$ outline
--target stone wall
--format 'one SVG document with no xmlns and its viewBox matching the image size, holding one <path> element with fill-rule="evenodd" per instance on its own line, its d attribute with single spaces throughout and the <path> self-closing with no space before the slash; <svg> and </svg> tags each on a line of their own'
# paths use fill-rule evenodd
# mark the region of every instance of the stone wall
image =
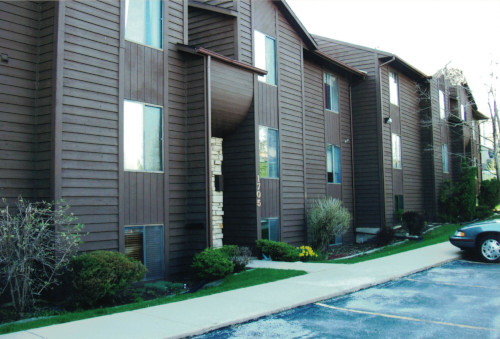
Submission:
<svg viewBox="0 0 500 339">
<path fill-rule="evenodd" d="M 223 244 L 222 240 L 223 238 L 223 191 L 216 191 L 215 186 L 215 175 L 222 175 L 222 168 L 223 154 L 222 145 L 223 139 L 212 137 L 211 140 L 211 175 L 212 207 L 212 232 L 213 248 L 220 248 Z"/>
</svg>

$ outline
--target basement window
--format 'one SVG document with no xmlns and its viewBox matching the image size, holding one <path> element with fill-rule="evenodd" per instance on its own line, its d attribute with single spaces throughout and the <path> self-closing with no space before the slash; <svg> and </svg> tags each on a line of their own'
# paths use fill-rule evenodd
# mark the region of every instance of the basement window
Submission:
<svg viewBox="0 0 500 339">
<path fill-rule="evenodd" d="M 131 171 L 158 172 L 163 171 L 162 123 L 163 119 L 162 114 L 162 108 L 141 103 L 126 100 L 124 103 L 124 170 Z"/>
<path fill-rule="evenodd" d="M 125 254 L 130 257 L 143 263 L 148 270 L 146 276 L 146 280 L 160 279 L 164 277 L 164 243 L 163 239 L 164 225 L 149 225 L 147 226 L 133 226 L 125 227 Z"/>
<path fill-rule="evenodd" d="M 261 235 L 262 239 L 265 239 L 275 241 L 280 241 L 280 219 L 278 218 L 263 218 L 265 219 L 261 219 L 261 228 L 262 230 Z"/>
<path fill-rule="evenodd" d="M 125 0 L 125 39 L 130 41 L 160 49 L 162 48 L 162 4 L 161 0 Z"/>
</svg>

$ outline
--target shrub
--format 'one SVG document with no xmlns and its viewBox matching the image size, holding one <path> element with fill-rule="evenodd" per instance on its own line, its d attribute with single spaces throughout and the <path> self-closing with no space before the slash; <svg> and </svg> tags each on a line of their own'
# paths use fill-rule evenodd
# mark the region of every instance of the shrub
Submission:
<svg viewBox="0 0 500 339">
<path fill-rule="evenodd" d="M 485 206 L 492 210 L 500 203 L 500 195 L 498 181 L 495 177 L 494 179 L 487 180 L 482 182 L 479 195 L 479 206 Z"/>
<path fill-rule="evenodd" d="M 424 219 L 422 215 L 419 213 L 415 211 L 408 211 L 404 213 L 403 212 L 402 223 L 402 227 L 411 235 L 421 235 L 424 229 L 425 225 Z"/>
<path fill-rule="evenodd" d="M 341 201 L 330 197 L 314 200 L 308 214 L 307 224 L 311 239 L 312 246 L 322 252 L 326 252 L 329 245 L 336 235 L 345 232 L 350 225 L 352 218 L 347 209 L 343 207 Z"/>
<path fill-rule="evenodd" d="M 199 278 L 210 281 L 220 279 L 230 274 L 234 271 L 234 265 L 223 250 L 211 248 L 206 248 L 205 250 L 195 255 L 191 266 L 196 272 Z"/>
<path fill-rule="evenodd" d="M 309 261 L 313 261 L 318 259 L 318 254 L 316 254 L 310 246 L 301 246 L 296 248 L 300 251 L 299 254 L 300 260 L 305 262 Z"/>
<path fill-rule="evenodd" d="M 234 265 L 234 272 L 236 273 L 240 272 L 244 270 L 249 261 L 251 256 L 251 250 L 247 247 L 240 247 L 236 245 L 225 245 L 221 248 L 217 250 L 221 251 Z"/>
<path fill-rule="evenodd" d="M 294 247 L 288 244 L 283 242 L 278 242 L 264 239 L 260 239 L 256 241 L 257 247 L 261 253 L 265 254 L 266 256 L 270 256 L 272 260 L 279 261 L 294 262 L 300 260 L 299 251 Z"/>
<path fill-rule="evenodd" d="M 74 258 L 71 263 L 72 273 L 72 284 L 74 291 L 76 301 L 83 306 L 93 306 L 101 302 L 110 302 L 134 282 L 142 280 L 147 270 L 143 264 L 119 252 L 107 251 L 93 251 L 95 252 L 84 253 Z"/>
<path fill-rule="evenodd" d="M 476 217 L 480 219 L 486 219 L 490 217 L 494 214 L 492 210 L 489 206 L 479 205 L 481 206 L 477 206 L 476 211 Z"/>
<path fill-rule="evenodd" d="M 376 241 L 378 246 L 385 246 L 389 244 L 394 240 L 395 236 L 395 232 L 393 228 L 391 227 L 382 227 L 378 232 L 376 237 Z"/>
<path fill-rule="evenodd" d="M 34 307 L 36 298 L 49 288 L 59 283 L 59 277 L 67 267 L 71 258 L 76 252 L 81 241 L 80 233 L 84 225 L 75 224 L 76 218 L 68 212 L 70 206 L 64 205 L 62 201 L 54 203 L 44 202 L 31 203 L 19 197 L 16 204 L 15 208 L 9 208 L 5 199 L 2 200 L 4 205 L 0 212 L 0 295 L 6 290 L 9 290 L 13 306 L 18 315 Z"/>
<path fill-rule="evenodd" d="M 477 168 L 468 165 L 463 159 L 460 170 L 460 180 L 454 185 L 448 181 L 444 181 L 440 196 L 440 216 L 443 221 L 468 221 L 473 219 L 476 213 L 476 184 Z"/>
</svg>

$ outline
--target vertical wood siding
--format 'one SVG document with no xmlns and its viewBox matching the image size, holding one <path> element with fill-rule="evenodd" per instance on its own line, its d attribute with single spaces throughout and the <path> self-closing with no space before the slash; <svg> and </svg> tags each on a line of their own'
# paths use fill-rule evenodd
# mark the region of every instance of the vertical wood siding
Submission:
<svg viewBox="0 0 500 339">
<path fill-rule="evenodd" d="M 235 35 L 238 32 L 235 30 L 236 18 L 196 8 L 189 7 L 189 44 L 193 46 L 202 47 L 206 48 L 223 55 L 232 58 L 236 58 Z"/>
<path fill-rule="evenodd" d="M 239 48 L 238 59 L 243 62 L 250 64 L 252 64 L 253 60 L 252 55 L 252 21 L 251 17 L 252 5 L 252 0 L 240 0 L 238 4 L 239 6 L 239 10 L 238 19 L 239 23 L 238 48 Z"/>
<path fill-rule="evenodd" d="M 305 221 L 305 184 L 304 180 L 305 176 L 303 136 L 303 127 L 302 68 L 302 43 L 300 38 L 280 12 L 278 12 L 278 29 L 277 46 L 278 68 L 278 96 L 280 113 L 279 132 L 280 130 L 281 168 L 280 173 L 282 206 L 281 221 L 281 240 L 293 244 L 304 242 L 306 236 Z"/>
<path fill-rule="evenodd" d="M 380 119 L 391 117 L 394 121 L 390 124 L 382 123 L 383 157 L 385 188 L 385 224 L 392 226 L 393 222 L 394 198 L 394 194 L 403 194 L 403 177 L 402 172 L 405 170 L 393 169 L 392 158 L 392 133 L 398 133 L 401 137 L 401 142 L 403 139 L 401 132 L 401 106 L 403 102 L 401 84 L 401 79 L 399 81 L 399 94 L 400 107 L 395 107 L 390 103 L 389 82 L 389 66 L 381 67 L 380 74 L 381 106 L 382 110 Z M 403 169 L 406 163 L 402 160 Z M 402 75 L 395 71 L 400 78 Z"/>
<path fill-rule="evenodd" d="M 51 200 L 50 187 L 51 153 L 51 132 L 52 114 L 53 108 L 52 104 L 53 100 L 53 81 L 54 33 L 54 27 L 55 3 L 50 1 L 41 3 L 41 10 L 40 33 L 38 43 L 39 52 L 38 69 L 38 84 L 37 107 L 36 121 L 37 137 L 36 141 L 37 147 L 35 158 L 36 177 L 37 179 L 35 185 L 37 193 L 37 199 Z"/>
<path fill-rule="evenodd" d="M 312 199 L 314 199 L 326 196 L 326 185 L 327 180 L 326 171 L 326 151 L 325 128 L 325 114 L 323 106 L 323 72 L 321 68 L 313 63 L 306 60 L 304 66 L 305 107 L 304 138 L 306 157 L 306 180 L 307 184 L 306 191 L 308 202 Z"/>
<path fill-rule="evenodd" d="M 118 249 L 118 104 L 119 22 L 119 3 L 66 1 L 64 46 L 62 140 L 62 152 L 60 156 L 62 165 L 61 195 L 72 207 L 80 222 L 85 224 L 85 230 L 90 233 L 84 239 L 82 250 L 107 249 Z"/>
<path fill-rule="evenodd" d="M 366 79 L 352 88 L 352 103 L 354 156 L 355 197 L 356 201 L 356 227 L 379 227 L 381 218 L 380 210 L 382 202 L 380 192 L 381 187 L 380 174 L 379 146 L 381 147 L 376 131 L 379 117 L 377 110 L 377 94 L 376 82 L 377 62 L 372 52 L 352 46 L 343 45 L 330 40 L 315 36 L 315 39 L 319 46 L 321 51 L 356 68 L 367 72 Z"/>
<path fill-rule="evenodd" d="M 0 142 L 0 197 L 16 199 L 19 194 L 26 198 L 36 198 L 34 187 L 36 175 L 36 168 L 34 163 L 36 147 L 36 121 L 35 117 L 36 101 L 37 59 L 40 18 L 40 8 L 35 2 L 0 2 L 0 21 L 2 25 L 0 32 L 0 50 L 9 56 L 9 62 L 0 62 L 0 120 L 0 132 L 2 136 Z"/>
</svg>

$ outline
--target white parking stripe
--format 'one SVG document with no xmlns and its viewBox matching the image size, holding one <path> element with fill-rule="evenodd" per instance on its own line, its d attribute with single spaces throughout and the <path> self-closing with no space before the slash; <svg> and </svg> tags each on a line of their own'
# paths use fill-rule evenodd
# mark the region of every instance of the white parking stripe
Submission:
<svg viewBox="0 0 500 339">
<path fill-rule="evenodd" d="M 430 323 L 449 326 L 478 330 L 500 332 L 500 329 L 496 328 L 487 328 L 467 325 L 451 323 L 429 320 L 421 319 L 409 317 L 393 315 L 373 312 L 358 310 L 337 307 L 320 303 L 315 303 L 315 305 L 331 309 L 336 310 L 354 313 L 372 315 L 396 319 L 412 321 Z"/>
<path fill-rule="evenodd" d="M 464 287 L 480 288 L 487 289 L 500 290 L 500 287 L 484 286 L 477 285 L 457 284 L 440 282 L 432 281 L 419 280 L 417 279 L 406 278 L 404 279 L 410 281 L 415 282 L 432 284 L 445 285 L 451 286 Z"/>
</svg>

